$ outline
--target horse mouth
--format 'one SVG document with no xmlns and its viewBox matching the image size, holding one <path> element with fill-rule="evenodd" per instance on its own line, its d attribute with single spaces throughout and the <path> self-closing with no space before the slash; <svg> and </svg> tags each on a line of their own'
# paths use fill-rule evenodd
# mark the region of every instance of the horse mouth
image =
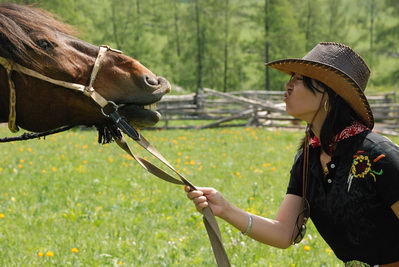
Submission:
<svg viewBox="0 0 399 267">
<path fill-rule="evenodd" d="M 126 118 L 133 127 L 148 127 L 153 126 L 160 121 L 161 115 L 156 109 L 156 103 L 152 103 L 147 105 L 129 104 L 125 104 L 119 105 L 120 114 Z"/>
<path fill-rule="evenodd" d="M 161 77 L 157 77 L 157 81 L 152 81 L 153 85 L 148 82 L 147 87 L 152 87 L 153 91 L 150 95 L 141 96 L 137 96 L 129 98 L 126 98 L 116 102 L 121 115 L 125 117 L 133 127 L 149 127 L 153 126 L 159 122 L 161 118 L 161 114 L 156 110 L 157 107 L 156 103 L 160 101 L 164 95 L 170 92 L 171 88 L 170 84 L 165 78 Z"/>
</svg>

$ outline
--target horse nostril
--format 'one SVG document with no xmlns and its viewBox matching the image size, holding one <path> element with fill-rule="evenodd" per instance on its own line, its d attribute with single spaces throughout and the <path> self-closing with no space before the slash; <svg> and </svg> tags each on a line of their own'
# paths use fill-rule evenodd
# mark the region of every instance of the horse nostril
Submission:
<svg viewBox="0 0 399 267">
<path fill-rule="evenodd" d="M 156 76 L 152 76 L 146 75 L 144 77 L 146 84 L 150 85 L 151 86 L 155 86 L 159 85 L 159 81 L 157 77 Z"/>
</svg>

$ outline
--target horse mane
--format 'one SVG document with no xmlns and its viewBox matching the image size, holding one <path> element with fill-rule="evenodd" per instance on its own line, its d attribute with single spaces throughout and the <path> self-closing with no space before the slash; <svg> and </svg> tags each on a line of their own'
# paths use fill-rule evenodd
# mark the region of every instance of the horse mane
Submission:
<svg viewBox="0 0 399 267">
<path fill-rule="evenodd" d="M 26 6 L 9 3 L 0 4 L 0 56 L 7 58 L 20 63 L 25 62 L 29 62 L 40 68 L 40 64 L 31 56 L 35 54 L 43 56 L 48 56 L 47 51 L 40 47 L 38 42 L 44 40 L 57 45 L 57 40 L 56 33 L 61 33 L 71 35 L 77 33 L 74 27 L 61 21 L 55 14 L 33 6 Z"/>
</svg>

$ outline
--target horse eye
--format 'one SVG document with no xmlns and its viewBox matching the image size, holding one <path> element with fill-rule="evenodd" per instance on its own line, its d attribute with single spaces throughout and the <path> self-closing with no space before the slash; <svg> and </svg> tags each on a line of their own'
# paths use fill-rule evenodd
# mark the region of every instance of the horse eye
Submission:
<svg viewBox="0 0 399 267">
<path fill-rule="evenodd" d="M 37 45 L 45 51 L 48 51 L 54 48 L 54 44 L 51 42 L 47 40 L 38 40 L 36 43 Z"/>
</svg>

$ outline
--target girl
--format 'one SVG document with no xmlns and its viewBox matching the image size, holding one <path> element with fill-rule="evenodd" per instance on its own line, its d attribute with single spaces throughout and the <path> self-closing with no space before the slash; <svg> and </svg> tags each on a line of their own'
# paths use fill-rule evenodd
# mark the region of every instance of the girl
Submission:
<svg viewBox="0 0 399 267">
<path fill-rule="evenodd" d="M 269 219 L 247 213 L 226 200 L 218 191 L 212 188 L 199 188 L 193 192 L 186 186 L 187 195 L 194 203 L 198 212 L 208 205 L 215 215 L 223 219 L 247 235 L 260 242 L 280 248 L 286 248 L 301 241 L 306 232 L 306 221 L 310 217 L 321 235 L 330 246 L 338 258 L 348 266 L 399 266 L 399 147 L 386 138 L 371 131 L 375 123 L 370 106 L 364 94 L 370 71 L 363 59 L 354 51 L 346 45 L 328 42 L 319 44 L 302 59 L 284 59 L 271 62 L 266 65 L 288 74 L 292 77 L 285 87 L 284 99 L 287 113 L 308 123 L 306 134 L 292 167 L 287 192 L 275 219 Z"/>
</svg>

